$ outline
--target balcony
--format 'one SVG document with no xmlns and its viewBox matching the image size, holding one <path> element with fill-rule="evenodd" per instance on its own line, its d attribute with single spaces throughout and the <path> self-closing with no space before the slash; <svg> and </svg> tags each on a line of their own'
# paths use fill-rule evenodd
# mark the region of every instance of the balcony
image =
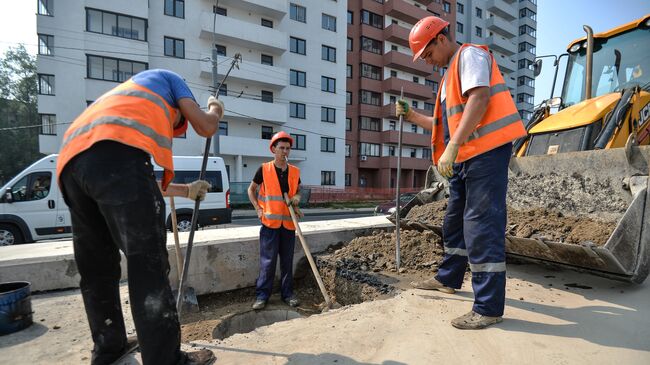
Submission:
<svg viewBox="0 0 650 365">
<path fill-rule="evenodd" d="M 201 27 L 200 38 L 212 41 L 214 33 L 219 41 L 227 43 L 236 44 L 244 47 L 257 49 L 265 52 L 278 54 L 287 51 L 287 34 L 271 28 L 264 27 L 259 24 L 247 22 L 234 18 L 217 15 L 216 29 L 213 33 L 213 28 L 214 14 L 207 12 L 202 12 L 200 19 L 201 23 Z"/>
<path fill-rule="evenodd" d="M 517 46 L 513 42 L 498 35 L 491 36 L 486 39 L 486 44 L 491 48 L 497 51 L 502 53 L 507 56 L 510 56 L 517 53 Z"/>
<path fill-rule="evenodd" d="M 497 59 L 497 66 L 498 64 L 500 70 L 506 74 L 514 73 L 517 69 L 517 63 L 512 60 L 511 59 L 506 57 L 507 58 L 503 58 Z"/>
<path fill-rule="evenodd" d="M 391 104 L 387 104 L 382 107 L 382 117 L 390 119 L 395 120 L 397 119 L 395 115 L 396 115 L 395 106 L 392 102 Z M 428 116 L 432 116 L 434 112 L 423 109 L 416 108 L 412 108 L 412 109 L 421 114 Z"/>
<path fill-rule="evenodd" d="M 518 8 L 508 4 L 503 0 L 487 0 L 487 10 L 509 21 L 516 19 L 518 12 Z"/>
<path fill-rule="evenodd" d="M 537 4 L 529 0 L 520 0 L 519 7 L 520 8 L 527 8 L 537 13 Z"/>
<path fill-rule="evenodd" d="M 408 141 L 409 146 L 410 145 L 429 148 L 431 144 L 431 135 L 420 134 L 418 133 L 407 132 L 403 130 L 402 137 L 402 142 Z M 399 132 L 396 130 L 381 131 L 381 143 L 398 144 L 399 136 Z M 395 128 L 399 128 L 398 126 Z"/>
<path fill-rule="evenodd" d="M 421 19 L 432 14 L 425 9 L 419 8 L 412 5 L 402 0 L 392 0 L 384 3 L 384 10 L 385 14 L 390 16 L 404 21 L 411 24 L 414 24 Z"/>
<path fill-rule="evenodd" d="M 274 103 L 270 103 L 244 98 L 238 98 L 231 96 L 220 96 L 219 98 L 223 101 L 227 109 L 224 114 L 224 119 L 233 120 L 247 120 L 252 118 L 282 125 L 288 120 L 288 108 L 286 104 Z"/>
<path fill-rule="evenodd" d="M 489 18 L 486 22 L 486 27 L 490 30 L 507 38 L 511 38 L 517 36 L 518 33 L 515 25 L 507 21 L 502 18 L 493 16 Z"/>
<path fill-rule="evenodd" d="M 219 155 L 237 155 L 261 157 L 269 157 L 268 141 L 260 138 L 251 138 L 231 136 L 227 136 L 219 135 Z"/>
<path fill-rule="evenodd" d="M 409 41 L 408 41 L 410 30 L 396 24 L 391 24 L 383 30 L 383 36 L 385 40 L 405 47 L 409 47 Z"/>
<path fill-rule="evenodd" d="M 233 68 L 228 78 L 243 82 L 245 84 L 254 84 L 263 87 L 277 89 L 281 89 L 285 87 L 289 84 L 287 68 L 265 65 L 255 62 L 247 61 L 243 59 L 239 69 Z M 219 80 L 221 80 L 230 67 L 231 59 L 223 56 L 218 56 L 216 61 L 219 65 L 218 68 Z M 201 77 L 212 78 L 212 62 L 205 61 L 201 63 Z M 208 55 L 202 55 L 202 59 L 210 60 L 212 58 Z M 247 55 L 243 55 L 245 58 Z"/>
<path fill-rule="evenodd" d="M 431 87 L 416 83 L 412 81 L 405 80 L 394 77 L 390 77 L 382 82 L 382 91 L 398 95 L 403 88 L 404 96 L 409 98 L 422 99 L 427 100 L 433 98 L 433 92 Z"/>
<path fill-rule="evenodd" d="M 384 66 L 394 68 L 417 75 L 422 76 L 427 76 L 432 74 L 433 66 L 428 64 L 423 60 L 417 60 L 416 62 L 412 62 L 412 56 L 401 53 L 397 51 L 391 51 L 383 55 L 383 62 Z"/>
<path fill-rule="evenodd" d="M 286 15 L 288 8 L 287 2 L 283 0 L 220 0 L 219 5 L 231 6 L 243 10 L 249 11 L 261 15 L 265 15 L 279 19 Z"/>
</svg>

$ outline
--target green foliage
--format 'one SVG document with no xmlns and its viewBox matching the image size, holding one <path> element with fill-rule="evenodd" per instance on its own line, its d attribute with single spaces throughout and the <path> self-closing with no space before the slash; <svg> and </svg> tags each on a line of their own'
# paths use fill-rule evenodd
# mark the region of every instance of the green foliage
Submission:
<svg viewBox="0 0 650 365">
<path fill-rule="evenodd" d="M 32 126 L 40 124 L 37 108 L 37 73 L 36 58 L 28 53 L 23 45 L 8 49 L 0 60 L 0 186 L 30 164 L 34 162 L 41 156 L 39 152 L 38 143 L 39 127 L 19 128 L 26 126 Z"/>
</svg>

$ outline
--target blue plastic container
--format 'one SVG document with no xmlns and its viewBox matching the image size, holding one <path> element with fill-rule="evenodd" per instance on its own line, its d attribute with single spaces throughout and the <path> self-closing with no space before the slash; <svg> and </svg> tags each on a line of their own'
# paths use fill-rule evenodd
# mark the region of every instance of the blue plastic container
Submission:
<svg viewBox="0 0 650 365">
<path fill-rule="evenodd" d="M 33 323 L 31 304 L 31 292 L 30 288 L 31 284 L 28 282 L 8 282 L 4 283 L 0 283 L 0 335 L 5 335 L 19 331 L 28 327 Z"/>
</svg>

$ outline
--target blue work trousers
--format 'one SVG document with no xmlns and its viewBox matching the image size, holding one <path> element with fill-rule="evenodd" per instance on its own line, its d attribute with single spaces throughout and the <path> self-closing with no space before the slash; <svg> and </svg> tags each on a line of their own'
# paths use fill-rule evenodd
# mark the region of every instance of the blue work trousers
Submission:
<svg viewBox="0 0 650 365">
<path fill-rule="evenodd" d="M 505 253 L 505 231 L 507 218 L 506 197 L 508 178 L 508 166 L 512 149 L 512 143 L 508 143 L 464 162 L 453 166 L 453 175 L 450 179 L 450 195 L 443 225 L 443 238 L 445 253 L 436 278 L 440 282 L 449 287 L 457 289 L 461 287 L 468 262 L 472 273 L 472 282 L 475 298 L 473 309 L 476 313 L 488 316 L 502 316 L 505 304 L 505 286 L 506 276 Z"/>
<path fill-rule="evenodd" d="M 281 282 L 281 293 L 282 299 L 289 299 L 293 294 L 293 275 L 292 270 L 295 241 L 295 231 L 286 229 L 282 225 L 280 228 L 274 229 L 262 225 L 260 231 L 260 270 L 256 285 L 256 299 L 268 300 L 271 295 L 278 255 L 280 258 Z"/>
</svg>

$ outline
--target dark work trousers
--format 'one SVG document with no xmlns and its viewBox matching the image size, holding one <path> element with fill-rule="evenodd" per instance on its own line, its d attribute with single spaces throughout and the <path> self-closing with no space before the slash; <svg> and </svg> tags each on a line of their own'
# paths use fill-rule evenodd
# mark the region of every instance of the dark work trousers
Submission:
<svg viewBox="0 0 650 365">
<path fill-rule="evenodd" d="M 278 254 L 280 258 L 281 282 L 281 295 L 282 299 L 289 299 L 293 294 L 293 275 L 292 270 L 295 242 L 295 231 L 286 229 L 282 226 L 276 229 L 272 229 L 262 225 L 260 231 L 260 269 L 258 278 L 256 284 L 256 298 L 267 301 L 271 295 Z"/>
<path fill-rule="evenodd" d="M 125 254 L 127 261 L 130 305 L 144 364 L 177 364 L 181 360 L 180 345 L 180 326 L 168 278 L 170 268 L 166 248 L 165 204 L 154 177 L 149 155 L 141 150 L 115 142 L 100 142 L 71 160 L 63 170 L 60 179 L 65 200 L 70 209 L 72 222 L 74 254 L 81 280 L 80 287 L 94 343 L 92 364 L 109 364 L 121 353 L 126 342 L 126 335 L 119 294 L 120 264 L 120 250 Z"/>
</svg>

